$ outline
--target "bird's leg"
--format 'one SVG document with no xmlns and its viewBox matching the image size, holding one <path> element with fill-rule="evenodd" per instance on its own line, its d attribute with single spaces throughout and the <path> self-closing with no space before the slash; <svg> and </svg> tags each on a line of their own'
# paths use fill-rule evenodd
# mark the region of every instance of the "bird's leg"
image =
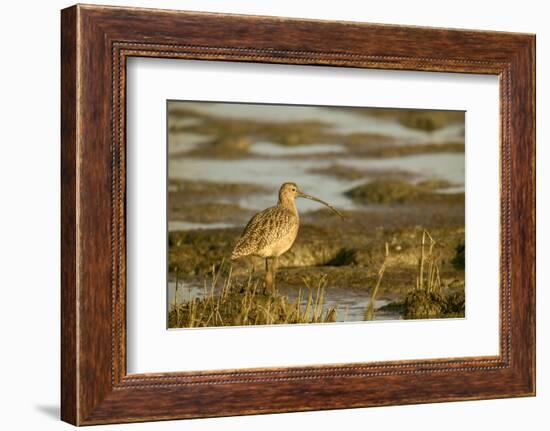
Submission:
<svg viewBox="0 0 550 431">
<path fill-rule="evenodd" d="M 273 271 L 273 263 L 272 258 L 267 257 L 269 258 L 266 258 L 266 280 L 265 278 L 266 284 L 266 289 L 270 291 L 273 289 L 274 276 Z"/>
<path fill-rule="evenodd" d="M 273 289 L 275 289 L 276 283 L 276 275 L 278 267 L 278 257 L 276 256 L 272 258 L 272 285 Z"/>
</svg>

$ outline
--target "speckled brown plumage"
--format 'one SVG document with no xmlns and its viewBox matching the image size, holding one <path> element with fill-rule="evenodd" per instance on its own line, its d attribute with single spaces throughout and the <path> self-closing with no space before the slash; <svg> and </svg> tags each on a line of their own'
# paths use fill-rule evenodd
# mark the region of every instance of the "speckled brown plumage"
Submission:
<svg viewBox="0 0 550 431">
<path fill-rule="evenodd" d="M 231 257 L 234 259 L 249 255 L 253 255 L 264 257 L 279 256 L 288 250 L 293 244 L 298 232 L 299 224 L 299 219 L 297 211 L 286 207 L 279 202 L 277 205 L 266 209 L 254 216 L 246 226 L 234 249 Z"/>
</svg>

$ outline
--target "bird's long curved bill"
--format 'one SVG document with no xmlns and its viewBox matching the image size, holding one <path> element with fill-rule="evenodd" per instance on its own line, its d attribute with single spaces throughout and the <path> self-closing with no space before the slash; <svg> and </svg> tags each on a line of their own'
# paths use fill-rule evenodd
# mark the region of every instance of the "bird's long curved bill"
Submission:
<svg viewBox="0 0 550 431">
<path fill-rule="evenodd" d="M 300 197 L 312 200 L 320 203 L 326 206 L 343 219 L 344 219 L 344 216 L 335 208 L 326 202 L 320 199 L 310 195 L 301 192 L 297 195 Z"/>
</svg>

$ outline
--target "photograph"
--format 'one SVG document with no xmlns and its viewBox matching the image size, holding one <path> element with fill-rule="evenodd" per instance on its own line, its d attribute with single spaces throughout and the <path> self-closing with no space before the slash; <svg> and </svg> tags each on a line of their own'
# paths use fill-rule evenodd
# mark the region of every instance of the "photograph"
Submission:
<svg viewBox="0 0 550 431">
<path fill-rule="evenodd" d="M 167 100 L 167 328 L 184 328 L 292 324 L 317 324 L 389 320 L 465 318 L 465 111 L 366 107 L 292 105 L 214 101 Z"/>
</svg>

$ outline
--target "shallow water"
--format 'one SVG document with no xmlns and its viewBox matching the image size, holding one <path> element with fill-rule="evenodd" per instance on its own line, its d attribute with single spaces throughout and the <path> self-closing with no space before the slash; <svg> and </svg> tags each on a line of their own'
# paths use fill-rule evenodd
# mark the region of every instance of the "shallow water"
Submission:
<svg viewBox="0 0 550 431">
<path fill-rule="evenodd" d="M 188 222 L 186 221 L 175 220 L 168 222 L 168 229 L 170 232 L 175 231 L 189 230 L 204 229 L 220 229 L 234 227 L 235 224 L 223 222 L 207 223 Z"/>
<path fill-rule="evenodd" d="M 259 184 L 270 189 L 268 193 L 251 195 L 240 198 L 237 202 L 244 208 L 259 210 L 276 204 L 277 191 L 281 184 L 288 181 L 296 182 L 305 193 L 315 195 L 341 209 L 358 209 L 357 205 L 343 193 L 365 180 L 347 180 L 326 175 L 312 173 L 311 170 L 325 168 L 335 163 L 360 169 L 376 171 L 382 169 L 409 171 L 418 176 L 416 180 L 431 179 L 444 179 L 456 185 L 454 191 L 462 191 L 464 187 L 464 154 L 450 153 L 433 153 L 394 158 L 381 158 L 371 159 L 348 156 L 332 155 L 328 158 L 294 159 L 262 158 L 252 159 L 223 160 L 200 158 L 185 158 L 170 160 L 169 167 L 171 178 L 217 182 L 242 182 Z M 318 210 L 320 206 L 316 203 L 302 199 L 297 202 L 300 211 Z"/>
<path fill-rule="evenodd" d="M 188 132 L 182 133 L 170 134 L 168 149 L 168 155 L 179 154 L 183 152 L 187 152 L 195 149 L 203 144 L 206 144 L 212 139 L 204 135 L 193 133 Z"/>
<path fill-rule="evenodd" d="M 313 169 L 327 166 L 327 161 L 312 159 L 284 159 L 270 158 L 225 160 L 190 158 L 183 158 L 169 161 L 170 178 L 172 178 L 218 182 L 254 183 L 270 189 L 269 193 L 252 195 L 241 198 L 238 202 L 242 207 L 258 210 L 274 205 L 277 199 L 277 191 L 281 184 L 288 181 L 295 181 L 304 192 L 318 196 L 341 208 L 354 208 L 353 202 L 342 194 L 347 188 L 349 182 L 334 178 L 308 172 Z M 301 210 L 319 209 L 319 205 L 302 199 L 298 205 Z"/>
<path fill-rule="evenodd" d="M 393 158 L 364 159 L 358 158 L 343 158 L 339 160 L 339 163 L 357 168 L 366 169 L 400 169 L 409 171 L 418 176 L 419 181 L 426 179 L 439 179 L 446 180 L 458 186 L 462 186 L 462 192 L 464 187 L 465 169 L 465 157 L 463 153 L 426 153 Z"/>
<path fill-rule="evenodd" d="M 368 180 L 368 170 L 377 171 L 383 170 L 410 171 L 416 181 L 431 179 L 447 180 L 456 186 L 453 191 L 463 191 L 465 154 L 453 153 L 433 153 L 387 158 L 367 158 L 348 153 L 345 145 L 328 143 L 297 146 L 284 146 L 265 141 L 254 142 L 249 151 L 257 157 L 226 160 L 210 158 L 182 157 L 170 157 L 168 167 L 169 177 L 175 179 L 257 184 L 268 188 L 269 192 L 242 197 L 234 202 L 247 209 L 260 210 L 275 204 L 277 199 L 277 190 L 283 182 L 295 181 L 305 193 L 315 195 L 339 208 L 352 210 L 360 208 L 343 193 L 362 183 L 365 179 L 353 181 L 328 175 L 310 172 L 315 169 L 323 169 L 335 164 L 347 166 L 364 171 Z M 432 132 L 408 128 L 393 119 L 370 116 L 347 110 L 329 109 L 321 107 L 296 106 L 291 109 L 261 109 L 253 105 L 240 104 L 196 103 L 191 106 L 195 111 L 222 116 L 226 118 L 267 120 L 271 122 L 308 121 L 319 121 L 327 124 L 329 129 L 341 133 L 367 132 L 393 137 L 402 145 L 413 143 L 443 143 L 464 140 L 464 125 L 454 123 Z M 204 136 L 185 132 L 171 135 L 169 152 L 191 151 L 208 139 Z M 301 199 L 298 203 L 299 210 L 303 212 L 320 209 L 319 204 Z M 230 197 L 218 197 L 219 202 L 227 201 Z"/>
<path fill-rule="evenodd" d="M 253 144 L 250 150 L 250 153 L 258 155 L 269 156 L 281 156 L 304 155 L 316 155 L 330 153 L 342 153 L 346 152 L 346 147 L 340 144 L 316 144 L 293 146 L 285 146 L 263 141 Z"/>
<path fill-rule="evenodd" d="M 366 133 L 381 134 L 400 139 L 405 143 L 445 143 L 452 139 L 463 138 L 463 126 L 459 124 L 453 124 L 431 132 L 409 128 L 392 119 L 356 113 L 350 110 L 329 109 L 325 107 L 307 106 L 294 106 L 290 109 L 262 109 L 259 105 L 212 103 L 194 103 L 190 106 L 193 110 L 226 118 L 242 119 L 277 122 L 316 121 L 326 124 L 328 130 L 339 133 Z"/>
<path fill-rule="evenodd" d="M 336 320 L 340 322 L 364 321 L 364 315 L 370 300 L 370 292 L 363 289 L 356 288 L 336 287 L 325 287 L 324 313 L 331 308 L 336 307 L 337 316 Z M 200 298 L 204 297 L 205 293 L 204 287 L 196 283 L 187 283 L 179 281 L 178 286 L 178 302 L 182 302 L 191 298 Z M 299 288 L 293 287 L 279 287 L 278 289 L 281 294 L 287 296 L 293 303 L 298 298 Z M 403 318 L 398 313 L 392 312 L 379 312 L 375 314 L 375 320 L 399 320 Z M 173 304 L 175 299 L 175 282 L 171 280 L 168 284 L 168 298 L 169 304 Z M 301 303 L 305 308 L 308 298 L 308 294 L 307 287 L 302 290 L 302 298 Z M 375 305 L 375 310 L 387 304 L 391 301 L 385 300 L 376 300 Z M 313 292 L 314 300 L 317 291 L 315 288 Z"/>
</svg>

